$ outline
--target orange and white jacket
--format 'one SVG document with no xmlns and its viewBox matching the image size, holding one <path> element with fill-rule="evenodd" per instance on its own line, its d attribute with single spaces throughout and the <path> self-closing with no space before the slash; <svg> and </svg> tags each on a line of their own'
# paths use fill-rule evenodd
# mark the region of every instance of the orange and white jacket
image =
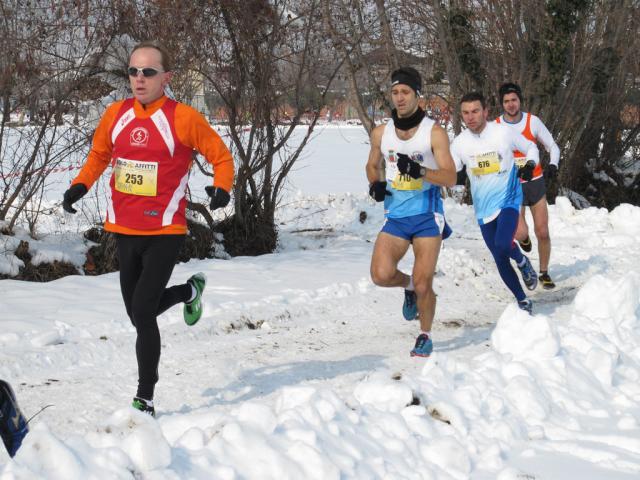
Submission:
<svg viewBox="0 0 640 480">
<path fill-rule="evenodd" d="M 185 217 L 186 201 L 185 197 L 193 150 L 199 151 L 214 168 L 214 185 L 230 192 L 233 183 L 234 169 L 233 159 L 226 145 L 201 114 L 191 107 L 164 97 L 144 106 L 132 98 L 114 103 L 107 108 L 95 132 L 92 146 L 87 161 L 72 184 L 82 183 L 89 189 L 109 165 L 113 167 L 110 180 L 111 194 L 108 204 L 105 230 L 117 233 L 132 235 L 184 234 L 187 230 Z"/>
</svg>

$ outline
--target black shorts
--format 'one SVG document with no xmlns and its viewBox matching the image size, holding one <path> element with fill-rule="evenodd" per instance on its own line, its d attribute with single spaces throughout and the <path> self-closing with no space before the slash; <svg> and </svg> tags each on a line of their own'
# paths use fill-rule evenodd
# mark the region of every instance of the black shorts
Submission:
<svg viewBox="0 0 640 480">
<path fill-rule="evenodd" d="M 544 177 L 540 177 L 540 178 L 526 182 L 522 183 L 523 199 L 522 206 L 530 206 L 534 205 L 544 197 L 546 193 L 546 187 Z"/>
</svg>

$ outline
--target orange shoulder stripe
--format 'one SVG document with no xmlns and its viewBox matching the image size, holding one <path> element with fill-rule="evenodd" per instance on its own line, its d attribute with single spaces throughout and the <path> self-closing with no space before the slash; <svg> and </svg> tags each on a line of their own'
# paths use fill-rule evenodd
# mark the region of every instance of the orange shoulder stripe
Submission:
<svg viewBox="0 0 640 480">
<path fill-rule="evenodd" d="M 527 117 L 525 127 L 523 131 L 522 130 L 522 135 L 529 140 L 535 143 L 536 142 L 536 138 L 533 134 L 531 130 L 531 113 L 527 111 Z"/>
</svg>

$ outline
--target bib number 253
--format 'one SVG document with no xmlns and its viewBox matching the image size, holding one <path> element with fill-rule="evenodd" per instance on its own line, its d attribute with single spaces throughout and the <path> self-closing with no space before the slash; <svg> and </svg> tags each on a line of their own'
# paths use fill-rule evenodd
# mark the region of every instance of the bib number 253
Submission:
<svg viewBox="0 0 640 480">
<path fill-rule="evenodd" d="M 126 175 L 125 173 L 125 182 L 128 183 L 135 185 L 142 185 L 143 183 L 143 176 L 138 174 L 131 174 L 127 173 Z"/>
</svg>

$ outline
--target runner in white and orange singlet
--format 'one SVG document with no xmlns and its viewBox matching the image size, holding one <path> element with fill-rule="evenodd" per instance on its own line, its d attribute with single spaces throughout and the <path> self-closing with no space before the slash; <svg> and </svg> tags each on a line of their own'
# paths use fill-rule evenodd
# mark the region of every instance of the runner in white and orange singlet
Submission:
<svg viewBox="0 0 640 480">
<path fill-rule="evenodd" d="M 521 248 L 526 252 L 531 251 L 532 246 L 525 217 L 525 207 L 530 207 L 534 223 L 534 231 L 538 242 L 539 264 L 539 280 L 544 289 L 552 289 L 556 286 L 548 273 L 551 249 L 551 244 L 548 225 L 548 213 L 545 182 L 556 177 L 559 163 L 560 151 L 551 134 L 544 124 L 537 116 L 521 110 L 522 96 L 521 88 L 515 83 L 504 83 L 499 90 L 499 94 L 504 113 L 496 119 L 496 122 L 505 124 L 532 142 L 540 142 L 550 154 L 550 161 L 543 173 L 542 165 L 538 164 L 533 173 L 533 178 L 529 181 L 522 180 L 523 199 L 517 231 L 516 238 Z M 517 159 L 523 157 L 522 152 L 515 151 L 513 156 Z"/>
</svg>

